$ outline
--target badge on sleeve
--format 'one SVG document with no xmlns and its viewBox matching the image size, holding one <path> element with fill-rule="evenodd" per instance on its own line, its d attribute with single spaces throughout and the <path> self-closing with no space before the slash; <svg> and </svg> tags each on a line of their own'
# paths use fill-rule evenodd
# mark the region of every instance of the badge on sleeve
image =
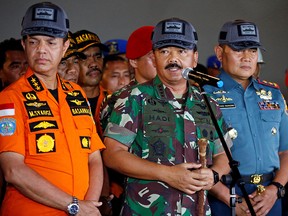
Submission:
<svg viewBox="0 0 288 216">
<path fill-rule="evenodd" d="M 16 120 L 13 118 L 2 118 L 0 121 L 0 134 L 3 136 L 10 136 L 14 134 L 16 129 Z"/>
</svg>

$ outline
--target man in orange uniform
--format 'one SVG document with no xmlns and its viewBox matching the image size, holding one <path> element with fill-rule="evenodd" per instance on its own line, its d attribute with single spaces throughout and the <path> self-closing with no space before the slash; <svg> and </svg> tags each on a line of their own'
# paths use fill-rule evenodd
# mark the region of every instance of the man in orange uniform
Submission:
<svg viewBox="0 0 288 216">
<path fill-rule="evenodd" d="M 100 122 L 100 107 L 103 100 L 107 97 L 108 93 L 102 86 L 101 88 L 100 82 L 102 78 L 103 68 L 103 51 L 109 51 L 106 45 L 102 44 L 100 39 L 97 34 L 94 33 L 87 30 L 79 30 L 73 34 L 76 41 L 78 47 L 78 51 L 83 53 L 86 57 L 79 61 L 80 69 L 78 84 L 82 87 L 86 94 L 91 107 L 92 112 L 98 133 L 102 138 L 102 132 Z"/>
<path fill-rule="evenodd" d="M 65 10 L 54 4 L 46 2 L 33 5 L 27 10 L 22 22 L 22 44 L 28 59 L 29 67 L 25 75 L 1 92 L 0 113 L 0 162 L 5 178 L 8 183 L 7 189 L 1 210 L 1 215 L 10 216 L 43 216 L 47 215 L 60 216 L 72 215 L 83 216 L 100 216 L 98 207 L 102 204 L 98 202 L 103 182 L 102 162 L 99 150 L 105 148 L 96 132 L 95 126 L 87 99 L 82 89 L 75 83 L 62 80 L 57 74 L 57 68 L 69 45 L 67 38 L 69 23 Z"/>
</svg>

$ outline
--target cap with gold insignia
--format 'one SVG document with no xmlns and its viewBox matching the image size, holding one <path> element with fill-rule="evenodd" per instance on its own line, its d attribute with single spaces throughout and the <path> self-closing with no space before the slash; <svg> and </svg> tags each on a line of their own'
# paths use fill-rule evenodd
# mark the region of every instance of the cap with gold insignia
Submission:
<svg viewBox="0 0 288 216">
<path fill-rule="evenodd" d="M 104 44 L 108 47 L 109 51 L 108 52 L 104 52 L 104 56 L 113 55 L 125 54 L 126 52 L 127 40 L 123 39 L 113 39 L 106 41 Z"/>
<path fill-rule="evenodd" d="M 82 30 L 75 32 L 73 35 L 78 47 L 78 51 L 81 52 L 90 47 L 95 46 L 99 47 L 102 51 L 109 51 L 106 45 L 101 43 L 101 41 L 97 34 L 94 33 L 87 30 Z"/>
<path fill-rule="evenodd" d="M 74 38 L 73 33 L 69 31 L 68 34 L 68 38 L 70 42 L 69 46 L 63 58 L 61 59 L 64 60 L 70 58 L 72 56 L 76 56 L 80 58 L 85 59 L 86 57 L 83 53 L 78 51 L 78 46 Z"/>
</svg>

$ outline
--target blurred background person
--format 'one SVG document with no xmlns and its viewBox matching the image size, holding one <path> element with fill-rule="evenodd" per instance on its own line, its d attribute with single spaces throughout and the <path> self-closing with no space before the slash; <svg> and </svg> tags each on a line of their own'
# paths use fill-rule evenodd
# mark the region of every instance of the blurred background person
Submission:
<svg viewBox="0 0 288 216">
<path fill-rule="evenodd" d="M 122 57 L 118 55 L 109 55 L 105 57 L 104 58 L 103 75 L 100 83 L 103 88 L 110 94 L 120 89 L 130 83 L 131 78 L 129 65 L 127 60 Z"/>
<path fill-rule="evenodd" d="M 79 64 L 79 58 L 81 59 L 85 59 L 86 57 L 83 53 L 79 52 L 78 53 L 78 49 L 77 44 L 73 37 L 73 33 L 69 31 L 68 38 L 70 42 L 69 46 L 67 50 L 58 67 L 58 73 L 60 77 L 66 80 L 71 81 L 77 83 L 78 81 L 80 67 Z"/>
<path fill-rule="evenodd" d="M 221 63 L 216 56 L 217 55 L 212 55 L 207 58 L 207 65 L 206 63 L 207 70 L 207 74 L 213 76 L 217 77 L 216 76 L 221 72 L 219 70 L 221 66 Z"/>
<path fill-rule="evenodd" d="M 107 46 L 108 50 L 109 51 L 104 51 L 104 57 L 113 55 L 117 55 L 122 57 L 122 58 L 126 59 L 126 52 L 127 40 L 123 39 L 109 39 L 111 40 L 107 40 L 104 44 Z"/>
<path fill-rule="evenodd" d="M 96 33 L 86 30 L 80 30 L 72 34 L 76 42 L 78 47 L 78 51 L 86 56 L 79 61 L 80 70 L 79 73 L 78 83 L 86 93 L 96 125 L 98 135 L 102 138 L 102 131 L 100 121 L 100 108 L 103 101 L 107 96 L 108 92 L 99 84 L 102 78 L 103 68 L 103 64 L 104 52 L 108 52 L 108 49 L 106 45 L 102 43 L 100 39 Z M 104 204 L 100 207 L 100 211 L 102 215 L 110 215 L 111 211 L 109 203 L 111 199 L 109 192 L 109 181 L 107 173 L 104 166 L 104 180 L 100 200 Z"/>
<path fill-rule="evenodd" d="M 257 78 L 256 79 L 260 77 L 260 72 L 263 64 L 264 66 L 265 62 L 263 58 L 263 56 L 261 50 L 262 49 L 257 48 L 258 52 L 258 57 L 256 70 L 253 76 L 255 77 L 253 78 Z"/>
<path fill-rule="evenodd" d="M 127 43 L 126 51 L 126 55 L 130 65 L 130 70 L 133 69 L 135 77 L 131 81 L 128 85 L 115 92 L 107 98 L 104 102 L 101 107 L 101 116 L 100 114 L 102 130 L 104 131 L 113 108 L 116 100 L 121 97 L 121 92 L 125 89 L 130 88 L 139 83 L 143 83 L 152 79 L 156 76 L 156 69 L 153 62 L 153 58 L 152 43 L 151 38 L 154 27 L 152 26 L 142 26 L 131 33 Z M 113 215 L 119 215 L 123 202 L 123 197 L 124 185 L 125 177 L 121 174 L 114 170 L 108 168 L 108 173 L 110 182 L 109 185 L 110 189 L 110 193 L 114 195 L 112 202 Z M 108 186 L 107 185 L 104 181 L 104 185 Z"/>
<path fill-rule="evenodd" d="M 130 85 L 138 83 L 142 83 L 148 81 L 152 79 L 156 76 L 156 69 L 154 63 L 154 58 L 152 48 L 152 44 L 151 40 L 153 29 L 154 31 L 154 26 L 142 26 L 132 32 L 128 39 L 126 51 L 126 56 L 130 64 L 134 70 L 135 77 L 133 81 Z"/>
<path fill-rule="evenodd" d="M 1 77 L 0 86 L 0 90 L 4 89 L 5 87 L 19 79 L 26 71 L 28 66 L 27 60 L 25 55 L 24 50 L 21 44 L 21 40 L 19 39 L 10 38 L 5 40 L 0 43 L 0 79 Z"/>
<path fill-rule="evenodd" d="M 100 89 L 100 82 L 102 78 L 103 62 L 103 51 L 108 51 L 107 46 L 101 43 L 101 41 L 97 34 L 94 33 L 87 30 L 80 30 L 73 34 L 78 47 L 78 51 L 83 53 L 86 56 L 79 62 L 80 68 L 78 82 L 78 84 L 82 87 L 86 94 L 90 104 L 92 113 L 95 121 L 98 133 L 101 131 L 99 114 L 100 110 L 100 106 L 103 100 L 107 94 L 104 89 Z"/>
</svg>

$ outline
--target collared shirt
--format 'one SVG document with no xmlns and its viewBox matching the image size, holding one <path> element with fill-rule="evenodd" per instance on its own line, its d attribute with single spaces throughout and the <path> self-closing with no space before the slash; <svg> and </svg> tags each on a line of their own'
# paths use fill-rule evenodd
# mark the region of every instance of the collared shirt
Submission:
<svg viewBox="0 0 288 216">
<path fill-rule="evenodd" d="M 218 88 L 206 85 L 204 88 L 206 92 L 210 93 L 219 104 L 225 120 L 229 127 L 236 129 L 238 137 L 233 140 L 233 146 L 231 149 L 233 159 L 240 162 L 239 168 L 241 175 L 246 175 L 267 173 L 271 172 L 275 169 L 279 168 L 280 163 L 278 153 L 283 151 L 288 150 L 288 117 L 286 108 L 286 104 L 278 87 L 274 84 L 250 78 L 250 83 L 246 90 L 237 82 L 229 76 L 223 69 L 219 77 L 224 83 L 223 88 Z"/>
<path fill-rule="evenodd" d="M 25 75 L 15 82 L 3 90 L 0 94 L 1 99 L 0 106 L 0 152 L 15 152 L 25 157 L 25 164 L 62 190 L 83 200 L 89 187 L 89 163 L 88 165 L 89 154 L 105 147 L 104 146 L 97 134 L 91 111 L 84 92 L 77 84 L 62 80 L 57 75 L 58 87 L 58 102 L 45 86 L 37 77 L 31 69 L 29 68 Z M 66 212 L 51 208 L 35 202 L 21 194 L 12 184 L 8 186 L 2 207 L 3 215 L 67 215 Z"/>
<path fill-rule="evenodd" d="M 134 79 L 133 79 L 129 82 L 130 83 L 119 90 L 105 97 L 100 107 L 100 118 L 101 130 L 104 131 L 108 123 L 108 120 L 110 116 L 113 109 L 114 105 L 116 101 L 119 97 L 122 98 L 121 93 L 127 89 L 129 89 L 133 87 L 139 83 Z M 123 96 L 125 97 L 125 93 Z M 104 132 L 100 133 L 103 134 L 103 133 Z M 98 131 L 98 128 L 97 129 Z"/>
<path fill-rule="evenodd" d="M 218 137 L 207 109 L 200 94 L 196 88 L 189 86 L 186 97 L 181 99 L 175 99 L 172 93 L 160 80 L 157 75 L 153 80 L 136 86 L 121 93 L 122 95 L 126 93 L 126 97 L 119 98 L 116 102 L 104 134 L 106 136 L 112 138 L 129 147 L 129 151 L 133 154 L 139 157 L 153 162 L 170 166 L 187 162 L 198 162 L 198 150 L 197 139 L 203 137 L 209 140 L 207 155 L 207 165 L 212 164 L 212 155 L 223 152 L 223 146 L 217 141 Z M 123 215 L 141 214 L 150 215 L 194 215 L 196 210 L 197 194 L 188 195 L 171 187 L 164 182 L 139 179 L 128 177 L 127 182 Z M 212 107 L 215 112 L 218 123 L 223 132 L 226 133 L 226 126 L 223 120 L 222 115 L 214 100 L 212 100 Z M 206 212 L 209 216 L 209 207 L 206 202 Z"/>
</svg>

